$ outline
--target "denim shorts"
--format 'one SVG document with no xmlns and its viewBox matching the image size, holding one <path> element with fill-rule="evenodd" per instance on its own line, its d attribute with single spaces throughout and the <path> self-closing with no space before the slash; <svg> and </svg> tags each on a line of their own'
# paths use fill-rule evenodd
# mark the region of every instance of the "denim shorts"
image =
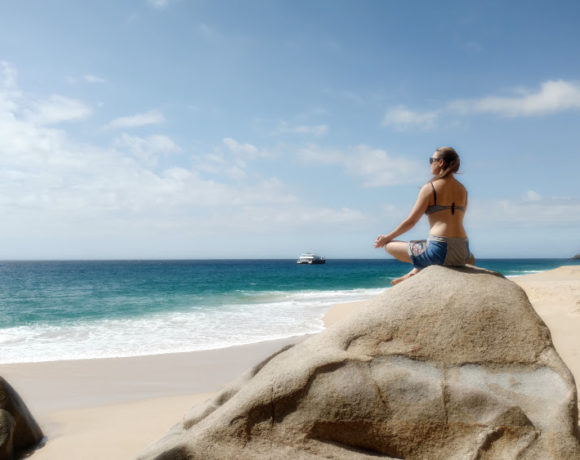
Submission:
<svg viewBox="0 0 580 460">
<path fill-rule="evenodd" d="M 431 265 L 440 265 L 457 266 L 464 265 L 469 261 L 470 255 L 468 238 L 452 238 L 433 236 L 430 235 L 427 240 L 410 241 L 408 247 L 408 252 L 412 263 L 415 268 L 421 269 Z"/>
</svg>

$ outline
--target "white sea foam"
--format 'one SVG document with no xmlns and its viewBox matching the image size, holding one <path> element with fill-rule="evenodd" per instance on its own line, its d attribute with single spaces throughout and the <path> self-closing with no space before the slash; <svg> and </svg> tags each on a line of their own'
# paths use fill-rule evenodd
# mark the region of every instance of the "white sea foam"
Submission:
<svg viewBox="0 0 580 460">
<path fill-rule="evenodd" d="M 542 273 L 546 271 L 547 270 L 521 270 L 517 273 L 515 274 L 505 275 L 507 279 L 511 278 L 514 278 L 532 274 Z"/>
<path fill-rule="evenodd" d="M 188 311 L 159 313 L 130 319 L 111 319 L 88 322 L 78 322 L 50 325 L 22 326 L 0 330 L 0 363 L 35 362 L 137 356 L 214 349 L 319 332 L 324 328 L 322 317 L 333 304 L 367 299 L 383 291 L 383 289 L 356 289 L 354 290 L 282 292 L 261 293 L 250 297 L 251 303 L 230 304 L 209 308 L 195 307 Z"/>
</svg>

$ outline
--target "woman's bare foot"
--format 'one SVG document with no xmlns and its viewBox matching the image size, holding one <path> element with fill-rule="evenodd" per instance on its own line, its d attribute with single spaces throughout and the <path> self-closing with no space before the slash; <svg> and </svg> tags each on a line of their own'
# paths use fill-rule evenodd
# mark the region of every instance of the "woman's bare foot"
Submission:
<svg viewBox="0 0 580 460">
<path fill-rule="evenodd" d="M 415 268 L 414 269 L 410 271 L 410 272 L 403 276 L 392 280 L 392 284 L 394 285 L 398 284 L 407 279 L 413 276 L 419 272 L 419 269 Z"/>
</svg>

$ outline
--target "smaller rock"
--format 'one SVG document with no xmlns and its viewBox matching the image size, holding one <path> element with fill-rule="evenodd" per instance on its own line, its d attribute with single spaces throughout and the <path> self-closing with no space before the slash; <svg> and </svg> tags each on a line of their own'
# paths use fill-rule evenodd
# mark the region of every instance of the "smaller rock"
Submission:
<svg viewBox="0 0 580 460">
<path fill-rule="evenodd" d="M 0 377 L 0 459 L 10 459 L 19 453 L 33 448 L 39 445 L 45 436 L 23 401 L 18 394 L 6 380 Z"/>
<path fill-rule="evenodd" d="M 13 457 L 13 442 L 12 442 L 15 423 L 14 419 L 9 412 L 8 412 L 0 408 L 0 459 L 7 459 Z"/>
</svg>

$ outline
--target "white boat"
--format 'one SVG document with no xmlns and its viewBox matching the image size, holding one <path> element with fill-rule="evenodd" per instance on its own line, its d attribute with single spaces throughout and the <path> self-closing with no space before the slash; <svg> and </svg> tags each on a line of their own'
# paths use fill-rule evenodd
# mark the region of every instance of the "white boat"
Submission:
<svg viewBox="0 0 580 460">
<path fill-rule="evenodd" d="M 304 253 L 297 259 L 297 264 L 325 264 L 326 262 L 325 258 L 316 254 L 310 253 Z"/>
</svg>

